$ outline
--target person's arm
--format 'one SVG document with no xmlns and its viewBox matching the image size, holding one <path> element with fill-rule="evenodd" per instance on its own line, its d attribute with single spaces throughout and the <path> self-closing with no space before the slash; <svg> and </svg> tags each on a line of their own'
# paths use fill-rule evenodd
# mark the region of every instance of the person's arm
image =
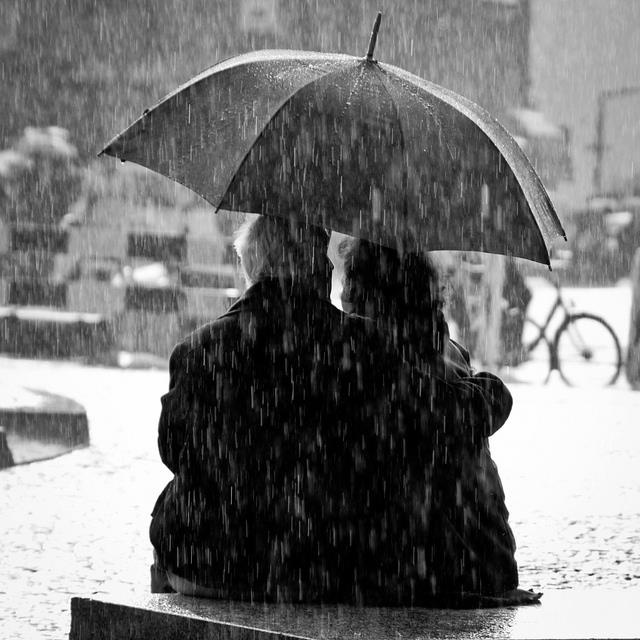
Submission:
<svg viewBox="0 0 640 640">
<path fill-rule="evenodd" d="M 444 350 L 445 377 L 448 382 L 463 390 L 474 408 L 475 417 L 472 421 L 476 430 L 486 437 L 492 435 L 505 423 L 509 416 L 512 408 L 512 396 L 503 381 L 493 374 L 484 371 L 476 373 L 470 363 L 470 354 L 463 346 L 448 337 L 448 326 Z"/>
<path fill-rule="evenodd" d="M 511 393 L 500 378 L 488 372 L 479 372 L 479 373 L 462 377 L 448 382 L 455 389 L 454 394 L 460 396 L 460 401 L 466 422 L 477 436 L 488 437 L 492 435 L 506 422 L 512 409 L 513 401 Z"/>
<path fill-rule="evenodd" d="M 512 397 L 504 383 L 496 376 L 483 372 L 479 374 L 451 379 L 438 375 L 420 373 L 421 381 L 418 386 L 419 390 L 411 403 L 411 394 L 404 396 L 417 412 L 423 434 L 433 437 L 443 451 L 449 446 L 481 447 L 485 438 L 496 432 L 504 423 L 508 417 L 512 406 Z"/>
<path fill-rule="evenodd" d="M 470 354 L 464 347 L 449 338 L 447 330 L 444 352 L 445 372 L 445 378 L 447 382 L 453 385 L 457 392 L 462 392 L 464 397 L 471 406 L 469 418 L 474 431 L 480 435 L 487 437 L 496 432 L 506 421 L 510 414 L 512 407 L 512 397 L 506 386 L 500 378 L 488 372 L 475 373 L 470 363 Z"/>
<path fill-rule="evenodd" d="M 158 429 L 158 446 L 161 460 L 173 473 L 177 473 L 180 454 L 184 444 L 187 433 L 189 421 L 189 409 L 192 405 L 193 395 L 193 378 L 189 374 L 189 352 L 188 345 L 182 343 L 175 348 L 171 355 L 169 365 L 170 377 L 169 390 L 161 399 L 162 407 Z"/>
</svg>

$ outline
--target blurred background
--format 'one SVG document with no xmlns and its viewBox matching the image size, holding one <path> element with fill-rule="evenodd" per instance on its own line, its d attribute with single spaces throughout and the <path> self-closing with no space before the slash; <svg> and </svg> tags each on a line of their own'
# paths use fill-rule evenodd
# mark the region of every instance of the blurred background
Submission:
<svg viewBox="0 0 640 640">
<path fill-rule="evenodd" d="M 546 591 L 556 588 L 632 588 L 640 579 L 640 488 L 638 484 L 640 394 L 629 391 L 640 386 L 640 262 L 631 263 L 640 240 L 640 2 L 628 0 L 95 0 L 0 0 L 0 460 L 0 609 L 11 638 L 61 638 L 69 629 L 69 598 L 77 594 L 148 593 L 148 516 L 158 492 L 170 476 L 155 450 L 160 397 L 167 389 L 167 357 L 176 341 L 194 326 L 219 315 L 243 290 L 231 244 L 238 215 L 214 210 L 187 189 L 134 165 L 95 156 L 110 139 L 166 94 L 221 59 L 263 47 L 345 52 L 364 57 L 376 11 L 384 12 L 375 56 L 466 95 L 494 114 L 516 138 L 536 166 L 569 236 L 553 249 L 553 270 L 522 260 L 497 263 L 487 256 L 438 253 L 451 329 L 479 360 L 498 368 L 515 396 L 512 417 L 490 443 L 504 483 L 516 539 L 522 587 Z M 615 384 L 595 392 L 575 386 L 525 384 L 524 365 L 481 347 L 490 318 L 501 318 L 520 340 L 524 314 L 542 323 L 555 298 L 554 282 L 583 310 L 599 313 L 614 328 L 624 352 L 636 349 Z M 502 273 L 504 313 L 490 315 L 484 302 L 494 274 Z M 546 351 L 542 376 L 530 379 L 542 383 L 550 365 Z M 508 323 L 511 308 L 521 320 Z M 514 340 L 493 341 L 507 349 Z"/>
<path fill-rule="evenodd" d="M 257 48 L 297 48 L 363 55 L 377 9 L 385 13 L 376 56 L 467 96 L 489 110 L 512 132 L 533 162 L 551 194 L 570 241 L 556 248 L 553 262 L 565 285 L 610 286 L 629 276 L 631 258 L 640 238 L 640 64 L 640 4 L 623 0 L 429 0 L 345 1 L 249 0 L 155 0 L 98 2 L 93 0 L 4 0 L 0 5 L 0 251 L 0 305 L 2 309 L 2 350 L 19 354 L 100 357 L 109 352 L 148 353 L 165 358 L 180 334 L 218 314 L 238 295 L 239 283 L 230 240 L 237 216 L 218 213 L 192 193 L 141 168 L 95 157 L 109 139 L 169 92 L 218 60 Z M 522 260 L 517 267 L 525 276 L 548 276 L 545 269 Z M 38 308 L 39 338 L 34 342 L 34 309 Z M 445 259 L 449 273 L 460 270 L 450 256 Z M 46 317 L 58 329 L 46 329 Z M 77 318 L 63 313 L 94 314 Z"/>
</svg>

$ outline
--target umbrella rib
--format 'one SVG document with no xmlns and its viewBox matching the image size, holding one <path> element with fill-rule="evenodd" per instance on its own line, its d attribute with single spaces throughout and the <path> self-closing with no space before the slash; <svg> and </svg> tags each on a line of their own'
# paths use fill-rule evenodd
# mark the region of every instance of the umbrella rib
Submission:
<svg viewBox="0 0 640 640">
<path fill-rule="evenodd" d="M 498 120 L 480 106 L 466 98 L 450 90 L 420 78 L 421 84 L 417 86 L 421 89 L 429 92 L 431 96 L 456 109 L 482 131 L 484 135 L 488 138 L 509 165 L 516 164 L 518 160 L 518 153 L 525 155 L 519 148 L 513 149 L 503 140 L 498 140 L 478 121 L 477 116 L 481 116 L 491 121 L 510 138 L 511 137 Z M 547 252 L 546 264 L 550 267 L 550 257 L 547 242 L 556 236 L 567 238 L 560 222 L 556 217 L 557 227 L 550 225 L 544 215 L 539 214 L 539 208 L 543 209 L 543 205 L 539 205 L 535 197 L 530 198 L 526 195 L 528 190 L 527 185 L 523 184 L 519 176 L 514 173 L 514 177 L 529 204 L 529 214 L 535 223 L 534 228 Z M 538 176 L 532 168 L 525 167 L 534 180 L 540 183 L 547 207 L 555 212 L 553 205 Z M 391 67 L 401 82 L 408 73 Z M 382 67 L 380 71 L 387 72 Z M 531 164 L 527 161 L 527 165 Z"/>
<path fill-rule="evenodd" d="M 400 146 L 404 154 L 406 155 L 406 146 L 405 135 L 402 126 L 402 122 L 400 116 L 400 109 L 387 84 L 388 81 L 386 72 L 376 63 L 375 67 L 379 77 L 379 84 L 384 90 L 389 97 L 394 108 L 400 134 Z M 405 158 L 406 161 L 403 168 L 403 186 L 405 195 L 404 200 L 404 209 L 403 213 L 406 221 L 408 217 L 408 198 L 406 197 L 408 186 L 408 158 Z"/>
<path fill-rule="evenodd" d="M 119 156 L 109 152 L 110 147 L 119 140 L 125 132 L 129 130 L 135 125 L 143 121 L 157 109 L 189 88 L 193 88 L 208 80 L 214 75 L 225 71 L 234 70 L 250 66 L 253 62 L 252 58 L 257 52 L 250 53 L 226 58 L 205 69 L 189 80 L 181 84 L 158 100 L 150 107 L 146 108 L 141 116 L 135 119 L 133 123 L 112 138 L 97 155 L 111 155 L 115 157 Z M 264 50 L 263 60 L 276 59 L 278 55 L 293 54 L 300 57 L 300 61 L 305 62 L 310 69 L 323 70 L 314 62 L 319 59 L 323 60 L 331 59 L 357 62 L 360 58 L 343 54 L 333 54 L 291 50 Z M 271 54 L 273 58 L 268 58 L 266 54 Z"/>
<path fill-rule="evenodd" d="M 419 83 L 415 84 L 421 89 L 427 91 L 434 97 L 455 108 L 479 127 L 509 164 L 520 162 L 518 156 L 526 156 L 499 121 L 482 107 L 465 97 L 446 88 L 418 77 Z M 545 234 L 550 242 L 555 237 L 562 237 L 566 240 L 566 234 L 559 219 L 555 214 L 554 224 L 549 224 L 545 217 L 538 212 L 538 203 L 534 200 L 530 205 L 530 212 L 536 223 L 536 228 L 546 246 Z M 526 158 L 526 170 L 534 182 L 538 183 L 544 195 L 545 203 L 549 209 L 555 213 L 555 209 L 539 177 Z M 496 140 L 483 124 L 483 120 L 490 121 L 500 130 L 506 133 L 506 139 Z M 386 65 L 402 80 L 412 82 L 413 76 L 404 70 L 390 65 Z M 520 187 L 525 194 L 529 191 L 528 187 L 521 182 L 520 177 L 516 175 L 515 177 Z M 506 140 L 511 140 L 510 144 Z"/>
<path fill-rule="evenodd" d="M 250 146 L 237 165 L 223 192 L 218 204 L 214 206 L 216 214 L 221 209 L 221 203 L 225 201 L 226 196 L 236 181 L 239 168 L 242 166 L 249 156 L 256 143 L 260 138 L 268 126 L 285 107 L 288 103 L 298 92 L 317 81 L 344 72 L 346 68 L 334 69 L 299 86 L 289 95 L 284 99 L 278 107 L 267 120 L 262 128 L 258 133 Z M 354 62 L 360 63 L 361 59 L 353 58 Z M 317 69 L 318 67 L 309 64 L 312 68 Z"/>
<path fill-rule="evenodd" d="M 360 70 L 356 79 L 350 91 L 346 101 L 345 100 L 345 105 L 342 111 L 344 113 L 349 105 L 352 97 L 355 93 L 357 88 L 361 85 L 361 82 L 365 72 L 365 67 L 361 66 Z"/>
</svg>

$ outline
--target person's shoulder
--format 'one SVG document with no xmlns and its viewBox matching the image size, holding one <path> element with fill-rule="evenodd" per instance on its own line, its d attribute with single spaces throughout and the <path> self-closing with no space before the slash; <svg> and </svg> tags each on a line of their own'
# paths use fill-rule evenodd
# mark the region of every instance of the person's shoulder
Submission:
<svg viewBox="0 0 640 640">
<path fill-rule="evenodd" d="M 237 324 L 233 318 L 224 315 L 214 320 L 204 323 L 196 328 L 184 337 L 174 348 L 173 353 L 185 357 L 203 350 L 207 350 L 215 343 L 219 341 Z"/>
<path fill-rule="evenodd" d="M 361 365 L 363 369 L 363 375 L 370 376 L 378 376 L 384 371 L 391 373 L 396 371 L 402 360 L 401 354 L 392 331 L 383 321 L 377 321 L 367 317 L 353 314 L 345 315 L 343 321 L 342 340 L 344 345 L 348 345 L 348 350 L 355 354 L 355 358 Z"/>
<path fill-rule="evenodd" d="M 356 314 L 346 313 L 336 309 L 339 315 L 336 320 L 339 330 L 340 338 L 344 341 L 349 341 L 354 348 L 358 349 L 369 348 L 374 348 L 382 343 L 376 322 L 369 318 Z"/>
<path fill-rule="evenodd" d="M 340 315 L 340 322 L 346 332 L 360 333 L 363 334 L 370 333 L 375 331 L 375 322 L 367 317 L 353 313 L 342 312 L 336 309 Z"/>
</svg>

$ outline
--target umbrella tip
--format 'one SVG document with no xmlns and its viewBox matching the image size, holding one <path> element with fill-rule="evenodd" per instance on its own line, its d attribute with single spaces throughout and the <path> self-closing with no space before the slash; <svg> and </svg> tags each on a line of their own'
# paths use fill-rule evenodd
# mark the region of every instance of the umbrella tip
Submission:
<svg viewBox="0 0 640 640">
<path fill-rule="evenodd" d="M 378 12 L 374 23 L 370 39 L 367 53 L 366 58 L 368 60 L 373 60 L 373 54 L 381 21 L 382 13 Z"/>
</svg>

